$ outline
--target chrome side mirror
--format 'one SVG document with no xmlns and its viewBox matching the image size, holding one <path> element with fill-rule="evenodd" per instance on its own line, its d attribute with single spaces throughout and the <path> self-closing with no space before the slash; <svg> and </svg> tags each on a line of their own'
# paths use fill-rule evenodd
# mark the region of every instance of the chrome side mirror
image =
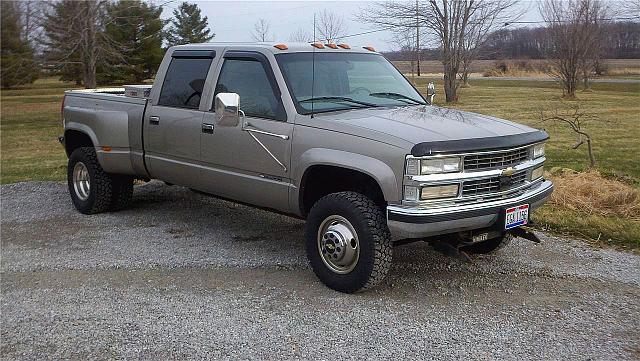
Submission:
<svg viewBox="0 0 640 361">
<path fill-rule="evenodd" d="M 217 120 L 216 124 L 220 126 L 234 127 L 239 125 L 240 117 L 240 113 L 239 104 L 240 98 L 237 93 L 219 93 L 215 96 L 214 107 Z"/>
<path fill-rule="evenodd" d="M 427 98 L 429 105 L 433 105 L 434 99 L 436 93 L 435 90 L 435 86 L 433 82 L 429 82 L 427 86 Z"/>
</svg>

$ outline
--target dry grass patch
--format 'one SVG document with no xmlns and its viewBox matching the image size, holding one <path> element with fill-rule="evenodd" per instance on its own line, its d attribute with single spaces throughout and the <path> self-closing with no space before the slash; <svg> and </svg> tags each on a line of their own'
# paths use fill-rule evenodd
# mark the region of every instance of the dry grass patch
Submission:
<svg viewBox="0 0 640 361">
<path fill-rule="evenodd" d="M 601 173 L 594 170 L 583 172 L 577 172 L 567 169 L 563 169 L 556 171 L 552 171 L 550 178 L 554 181 L 555 189 L 550 201 L 554 205 L 567 208 L 571 210 L 583 212 L 590 215 L 613 216 L 620 216 L 631 220 L 640 221 L 640 191 L 633 187 L 620 181 L 603 177 Z"/>
</svg>

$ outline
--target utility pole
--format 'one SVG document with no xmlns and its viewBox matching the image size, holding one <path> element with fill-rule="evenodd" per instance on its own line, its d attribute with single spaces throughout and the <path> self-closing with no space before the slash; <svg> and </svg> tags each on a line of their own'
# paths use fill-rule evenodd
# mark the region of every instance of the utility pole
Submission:
<svg viewBox="0 0 640 361">
<path fill-rule="evenodd" d="M 418 78 L 420 75 L 420 41 L 419 37 L 420 37 L 419 16 L 419 5 L 418 0 L 416 0 L 416 46 L 417 66 L 417 72 Z"/>
</svg>

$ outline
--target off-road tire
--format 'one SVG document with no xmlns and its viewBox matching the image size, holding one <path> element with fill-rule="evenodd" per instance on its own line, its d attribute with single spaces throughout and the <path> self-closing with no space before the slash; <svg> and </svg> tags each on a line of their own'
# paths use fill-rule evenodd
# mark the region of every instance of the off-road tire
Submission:
<svg viewBox="0 0 640 361">
<path fill-rule="evenodd" d="M 119 175 L 112 175 L 113 182 L 112 191 L 112 197 L 111 202 L 109 207 L 109 211 L 117 211 L 122 210 L 128 208 L 131 202 L 133 191 L 133 178 L 129 176 Z"/>
<path fill-rule="evenodd" d="M 508 234 L 502 234 L 501 236 L 466 246 L 460 248 L 460 250 L 470 254 L 487 254 L 495 252 L 509 244 L 511 240 L 512 236 Z"/>
<path fill-rule="evenodd" d="M 384 210 L 367 197 L 355 192 L 340 192 L 330 194 L 319 199 L 312 208 L 308 216 L 305 231 L 305 242 L 307 257 L 314 272 L 321 281 L 330 288 L 345 293 L 352 293 L 369 289 L 379 285 L 386 276 L 390 268 L 392 260 L 392 247 L 389 230 L 387 226 Z M 319 228 L 324 220 L 331 215 L 338 215 L 348 220 L 356 231 L 359 242 L 360 252 L 359 258 L 353 270 L 346 274 L 339 274 L 334 272 L 326 266 L 318 249 L 318 234 Z"/>
<path fill-rule="evenodd" d="M 95 151 L 92 147 L 83 147 L 75 149 L 69 158 L 67 175 L 69 191 L 73 204 L 78 211 L 84 214 L 93 214 L 103 212 L 109 209 L 112 201 L 114 184 L 113 179 L 110 175 L 103 170 L 98 161 Z M 90 184 L 90 189 L 88 198 L 84 201 L 78 197 L 74 189 L 73 178 L 73 170 L 77 162 L 82 162 L 87 168 L 89 174 Z"/>
</svg>

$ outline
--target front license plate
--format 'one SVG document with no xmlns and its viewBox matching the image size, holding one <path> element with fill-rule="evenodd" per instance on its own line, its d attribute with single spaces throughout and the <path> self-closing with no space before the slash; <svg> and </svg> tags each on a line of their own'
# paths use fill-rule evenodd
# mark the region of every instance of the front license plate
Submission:
<svg viewBox="0 0 640 361">
<path fill-rule="evenodd" d="M 525 204 L 514 207 L 506 209 L 505 222 L 505 229 L 509 229 L 524 225 L 526 225 L 528 221 L 529 204 Z"/>
</svg>

